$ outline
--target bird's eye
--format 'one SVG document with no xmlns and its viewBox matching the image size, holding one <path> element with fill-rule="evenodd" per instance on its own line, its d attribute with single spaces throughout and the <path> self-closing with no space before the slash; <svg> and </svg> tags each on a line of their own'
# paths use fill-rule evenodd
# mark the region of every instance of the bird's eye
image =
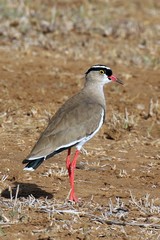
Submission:
<svg viewBox="0 0 160 240">
<path fill-rule="evenodd" d="M 105 73 L 104 70 L 100 70 L 99 72 L 100 74 L 104 74 Z"/>
</svg>

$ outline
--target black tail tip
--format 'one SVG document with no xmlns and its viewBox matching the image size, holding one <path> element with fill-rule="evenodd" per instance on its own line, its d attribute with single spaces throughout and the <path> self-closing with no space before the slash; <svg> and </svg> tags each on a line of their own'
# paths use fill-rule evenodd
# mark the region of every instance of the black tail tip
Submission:
<svg viewBox="0 0 160 240">
<path fill-rule="evenodd" d="M 25 168 L 23 169 L 26 170 L 32 171 L 36 169 L 41 165 L 44 160 L 44 158 L 39 158 L 41 159 L 28 160 L 30 159 L 25 159 L 21 162 L 24 164 L 27 164 Z"/>
<path fill-rule="evenodd" d="M 25 164 L 29 162 L 29 160 L 28 159 L 24 159 L 22 162 L 22 164 Z"/>
</svg>

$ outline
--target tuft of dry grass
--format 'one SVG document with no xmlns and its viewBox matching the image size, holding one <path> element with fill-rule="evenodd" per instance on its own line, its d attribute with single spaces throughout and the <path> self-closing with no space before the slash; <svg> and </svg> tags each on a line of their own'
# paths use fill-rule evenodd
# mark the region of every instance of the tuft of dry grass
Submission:
<svg viewBox="0 0 160 240">
<path fill-rule="evenodd" d="M 44 199 L 37 199 L 31 195 L 26 198 L 18 198 L 19 185 L 17 189 L 15 196 L 11 196 L 9 200 L 0 199 L 1 210 L 0 215 L 0 224 L 1 228 L 0 233 L 2 237 L 5 232 L 5 227 L 8 226 L 23 223 L 29 223 L 30 219 L 30 211 L 34 210 L 39 217 L 47 218 L 49 224 L 52 228 L 33 229 L 31 234 L 46 233 L 51 236 L 56 233 L 59 234 L 66 230 L 72 234 L 77 232 L 76 226 L 78 224 L 81 234 L 84 234 L 85 225 L 93 224 L 87 235 L 91 236 L 96 234 L 98 236 L 107 236 L 110 231 L 110 226 L 115 233 L 119 230 L 127 235 L 127 227 L 135 227 L 137 232 L 141 233 L 145 231 L 145 237 L 153 236 L 158 236 L 157 230 L 160 229 L 160 220 L 159 216 L 160 212 L 160 208 L 157 199 L 150 199 L 149 193 L 139 199 L 137 199 L 130 191 L 130 200 L 123 200 L 119 198 L 109 199 L 108 203 L 102 205 L 96 202 L 91 197 L 90 201 L 82 202 L 75 204 L 69 201 L 61 202 L 55 199 L 54 200 Z M 121 231 L 119 228 L 121 225 Z"/>
<path fill-rule="evenodd" d="M 105 132 L 106 138 L 110 139 L 119 140 L 121 137 L 123 132 L 124 135 L 124 130 L 130 131 L 136 128 L 138 121 L 138 116 L 135 115 L 137 114 L 129 114 L 129 113 L 126 107 L 123 114 L 122 113 L 115 111 L 112 112 L 112 116 L 108 122 L 107 120 L 106 128 Z"/>
</svg>

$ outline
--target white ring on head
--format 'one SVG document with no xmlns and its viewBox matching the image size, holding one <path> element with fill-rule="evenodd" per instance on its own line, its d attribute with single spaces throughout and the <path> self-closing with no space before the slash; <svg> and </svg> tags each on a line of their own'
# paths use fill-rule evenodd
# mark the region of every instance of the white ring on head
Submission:
<svg viewBox="0 0 160 240">
<path fill-rule="evenodd" d="M 111 70 L 112 69 L 104 65 L 94 65 L 90 68 L 103 68 Z"/>
</svg>

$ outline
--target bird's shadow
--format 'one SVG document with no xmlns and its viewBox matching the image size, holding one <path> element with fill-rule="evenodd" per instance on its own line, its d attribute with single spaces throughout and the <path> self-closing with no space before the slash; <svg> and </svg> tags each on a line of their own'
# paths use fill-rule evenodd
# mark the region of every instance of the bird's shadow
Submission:
<svg viewBox="0 0 160 240">
<path fill-rule="evenodd" d="M 1 193 L 1 197 L 3 197 L 9 199 L 13 197 L 14 199 L 17 193 L 17 198 L 21 198 L 22 197 L 26 198 L 30 195 L 35 196 L 33 197 L 38 198 L 42 197 L 50 199 L 53 198 L 53 194 L 50 193 L 43 190 L 38 186 L 36 184 L 30 183 L 14 182 L 14 186 L 10 189 L 8 188 L 4 189 Z"/>
</svg>

